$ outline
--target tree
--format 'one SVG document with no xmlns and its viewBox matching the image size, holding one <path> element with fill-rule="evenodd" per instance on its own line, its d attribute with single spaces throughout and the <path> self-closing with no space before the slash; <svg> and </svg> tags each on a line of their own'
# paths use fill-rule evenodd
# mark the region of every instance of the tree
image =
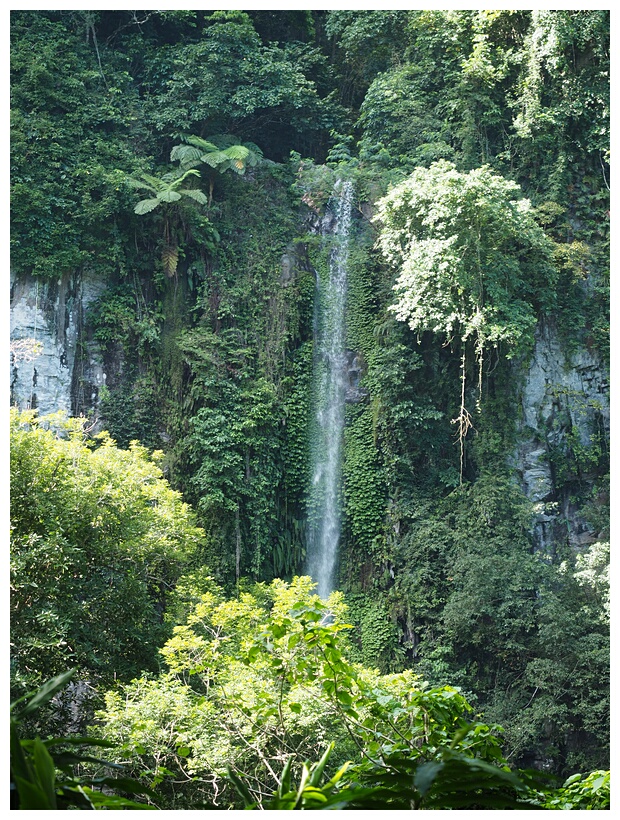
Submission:
<svg viewBox="0 0 620 820">
<path fill-rule="evenodd" d="M 602 543 L 576 559 L 568 557 L 559 567 L 531 548 L 531 506 L 506 469 L 503 475 L 498 469 L 482 472 L 477 481 L 457 489 L 449 496 L 418 511 L 394 556 L 395 579 L 390 598 L 401 611 L 400 619 L 414 635 L 415 669 L 433 684 L 449 681 L 476 693 L 478 706 L 487 720 L 504 727 L 504 753 L 511 764 L 539 768 L 542 761 L 563 777 L 588 768 L 608 767 L 609 663 L 609 630 L 605 618 L 608 555 Z"/>
<path fill-rule="evenodd" d="M 178 161 L 182 170 L 194 167 L 199 164 L 205 164 L 211 169 L 220 173 L 230 170 L 241 175 L 245 174 L 246 168 L 254 166 L 264 161 L 260 148 L 252 143 L 239 144 L 233 137 L 225 135 L 221 137 L 212 137 L 212 142 L 193 135 L 181 135 L 183 143 L 173 147 L 170 157 L 171 161 Z M 209 176 L 209 196 L 208 201 L 209 207 L 212 201 L 214 178 L 212 172 Z"/>
<path fill-rule="evenodd" d="M 457 171 L 454 165 L 444 160 L 432 164 L 430 168 L 418 168 L 378 203 L 379 243 L 384 256 L 396 272 L 396 303 L 389 308 L 419 334 L 427 331 L 442 338 L 445 344 L 459 344 L 461 349 L 461 404 L 457 422 L 461 447 L 461 475 L 463 462 L 463 442 L 472 421 L 464 403 L 468 345 L 472 345 L 478 370 L 478 404 L 481 394 L 484 357 L 489 348 L 504 346 L 509 357 L 532 341 L 538 310 L 551 305 L 555 272 L 551 263 L 551 244 L 532 216 L 529 201 L 519 198 L 519 185 L 494 174 L 487 166 L 465 173 Z"/>
<path fill-rule="evenodd" d="M 179 42 L 171 50 L 170 73 L 149 101 L 147 113 L 156 130 L 165 133 L 183 131 L 200 135 L 233 133 L 269 148 L 269 156 L 280 161 L 285 160 L 292 148 L 308 153 L 316 149 L 317 142 L 323 142 L 328 131 L 342 122 L 344 112 L 328 89 L 324 97 L 319 94 L 313 76 L 317 68 L 321 74 L 326 61 L 314 48 L 297 44 L 262 43 L 247 13 L 239 10 L 214 11 L 206 16 L 203 36 L 195 43 Z"/>
<path fill-rule="evenodd" d="M 390 756 L 399 753 L 417 765 L 440 760 L 448 738 L 453 738 L 456 755 L 479 761 L 482 768 L 501 761 L 500 745 L 492 727 L 466 720 L 471 707 L 461 693 L 450 687 L 429 688 L 409 671 L 387 676 L 351 663 L 346 658 L 348 627 L 340 593 L 334 593 L 326 603 L 317 598 L 310 578 L 295 578 L 289 585 L 277 579 L 270 586 L 256 585 L 251 592 L 229 601 L 204 572 L 182 580 L 177 592 L 179 623 L 161 652 L 169 671 L 157 680 L 143 678 L 107 695 L 99 732 L 106 740 L 133 752 L 131 770 L 135 777 L 167 769 L 185 783 L 186 795 L 180 802 L 170 793 L 175 808 L 207 799 L 218 807 L 234 807 L 237 799 L 225 781 L 228 767 L 244 775 L 252 801 L 262 806 L 265 797 L 282 784 L 278 775 L 292 754 L 294 761 L 320 758 L 331 740 L 336 744 L 335 764 L 356 759 L 362 772 L 390 775 Z"/>
<path fill-rule="evenodd" d="M 74 30 L 70 13 L 15 11 L 11 18 L 11 263 L 14 270 L 53 279 L 79 269 L 88 260 L 88 269 L 109 276 L 110 270 L 126 261 L 132 247 L 119 227 L 129 199 L 121 182 L 125 172 L 136 167 L 135 151 L 128 134 L 142 118 L 138 112 L 140 105 L 124 62 L 109 55 L 105 66 L 108 88 L 103 81 L 94 51 L 85 40 L 83 20 L 79 34 Z"/>
<path fill-rule="evenodd" d="M 143 172 L 138 178 L 127 176 L 126 181 L 129 186 L 138 189 L 144 189 L 156 195 L 139 201 L 133 211 L 139 215 L 148 213 L 161 206 L 164 213 L 164 219 L 162 260 L 165 272 L 170 277 L 174 276 L 177 269 L 179 254 L 179 248 L 175 230 L 180 219 L 179 202 L 185 197 L 200 205 L 209 204 L 206 196 L 201 190 L 187 187 L 181 187 L 188 177 L 200 177 L 200 173 L 194 169 L 168 172 L 158 177 Z"/>
<path fill-rule="evenodd" d="M 100 712 L 97 733 L 114 746 L 134 777 L 157 781 L 165 808 L 238 808 L 240 796 L 247 808 L 277 809 L 346 808 L 536 808 L 550 798 L 570 802 L 571 794 L 551 793 L 528 773 L 510 771 L 500 749 L 501 728 L 470 718 L 472 708 L 459 690 L 450 686 L 430 687 L 409 670 L 388 676 L 348 661 L 346 609 L 338 592 L 321 602 L 310 578 L 294 578 L 290 584 L 277 580 L 228 599 L 203 570 L 180 580 L 173 612 L 179 622 L 161 653 L 169 670 L 156 680 L 144 677 L 106 695 L 106 709 Z M 574 800 L 604 806 L 607 798 L 606 772 L 598 772 L 581 783 Z M 328 759 L 339 770 L 331 779 L 324 773 Z M 299 777 L 299 787 L 292 788 L 293 778 Z"/>
<path fill-rule="evenodd" d="M 184 181 L 190 176 L 200 177 L 199 172 L 194 169 L 181 173 L 169 172 L 159 178 L 145 173 L 141 174 L 139 179 L 128 177 L 127 182 L 131 187 L 148 190 L 157 196 L 142 200 L 135 206 L 134 213 L 141 215 L 150 212 L 161 205 L 175 203 L 181 200 L 183 196 L 188 197 L 200 204 L 207 204 L 207 199 L 203 192 L 199 190 L 190 188 L 180 188 Z"/>
<path fill-rule="evenodd" d="M 105 433 L 89 441 L 82 428 L 83 419 L 66 420 L 62 414 L 39 418 L 33 410 L 21 414 L 13 413 L 11 423 L 11 651 L 12 679 L 18 693 L 73 665 L 92 682 L 135 675 L 154 666 L 154 653 L 167 632 L 162 618 L 166 600 L 179 575 L 202 548 L 204 533 L 195 526 L 193 514 L 166 482 L 156 461 L 135 441 L 127 451 L 119 450 Z"/>
</svg>

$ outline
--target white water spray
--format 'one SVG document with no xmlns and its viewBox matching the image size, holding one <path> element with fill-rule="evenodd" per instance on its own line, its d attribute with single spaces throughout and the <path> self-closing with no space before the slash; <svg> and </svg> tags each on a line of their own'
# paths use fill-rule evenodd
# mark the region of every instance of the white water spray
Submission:
<svg viewBox="0 0 620 820">
<path fill-rule="evenodd" d="M 319 597 L 326 598 L 333 589 L 341 526 L 341 471 L 345 405 L 346 369 L 345 323 L 348 247 L 352 213 L 353 191 L 352 183 L 338 180 L 330 205 L 322 224 L 322 234 L 333 236 L 333 246 L 329 260 L 329 280 L 318 286 L 315 331 L 314 383 L 315 387 L 315 421 L 311 448 L 312 482 L 309 501 L 308 563 L 307 570 L 317 584 Z"/>
</svg>

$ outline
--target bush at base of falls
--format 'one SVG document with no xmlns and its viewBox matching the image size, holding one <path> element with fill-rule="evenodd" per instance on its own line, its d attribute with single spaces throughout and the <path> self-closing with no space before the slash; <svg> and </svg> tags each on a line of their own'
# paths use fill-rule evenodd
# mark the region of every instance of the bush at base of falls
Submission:
<svg viewBox="0 0 620 820">
<path fill-rule="evenodd" d="M 164 479 L 156 457 L 135 442 L 126 450 L 119 450 L 105 432 L 89 440 L 80 419 L 68 420 L 61 414 L 39 418 L 34 411 L 11 414 L 11 498 L 12 544 L 11 565 L 12 677 L 18 693 L 73 665 L 91 680 L 127 679 L 145 669 L 156 668 L 155 652 L 166 634 L 163 613 L 170 588 L 202 548 L 205 533 L 195 525 L 193 513 Z"/>
<path fill-rule="evenodd" d="M 553 798 L 558 807 L 605 807 L 605 772 L 574 781 L 574 792 L 549 791 L 549 782 L 524 772 L 511 772 L 501 752 L 501 728 L 481 722 L 459 689 L 449 686 L 431 687 L 411 671 L 388 675 L 348 661 L 348 626 L 341 593 L 333 593 L 325 603 L 315 593 L 310 577 L 259 584 L 229 600 L 203 569 L 180 580 L 171 609 L 179 623 L 161 652 L 168 670 L 156 679 L 144 676 L 109 692 L 95 732 L 116 747 L 111 756 L 124 762 L 130 776 L 157 786 L 159 808 L 189 809 L 280 808 L 315 808 L 333 798 L 335 808 L 388 808 L 540 808 Z M 305 775 L 303 761 L 317 761 L 311 780 Z M 337 769 L 340 775 L 330 784 L 325 783 Z M 289 793 L 301 776 L 303 782 Z"/>
</svg>

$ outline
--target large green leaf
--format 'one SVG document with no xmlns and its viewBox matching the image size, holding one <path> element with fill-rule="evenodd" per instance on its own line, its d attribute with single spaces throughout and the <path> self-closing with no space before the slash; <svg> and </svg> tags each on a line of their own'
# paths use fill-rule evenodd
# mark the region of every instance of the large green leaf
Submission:
<svg viewBox="0 0 620 820">
<path fill-rule="evenodd" d="M 56 804 L 50 805 L 46 795 L 42 788 L 38 785 L 15 775 L 14 779 L 19 795 L 19 808 L 23 810 L 38 810 L 47 809 L 49 810 L 56 809 Z"/>
<path fill-rule="evenodd" d="M 228 771 L 228 777 L 243 800 L 246 808 L 252 808 L 256 805 L 256 801 L 254 800 L 245 783 L 236 772 L 229 768 Z"/>
<path fill-rule="evenodd" d="M 224 166 L 228 166 L 230 159 L 224 151 L 218 150 L 210 153 L 204 154 L 201 158 L 203 162 L 216 169 L 220 168 L 224 168 Z"/>
<path fill-rule="evenodd" d="M 179 176 L 178 172 L 170 172 L 163 175 L 162 180 L 169 184 L 169 187 L 173 189 L 178 189 L 183 182 L 190 176 L 200 178 L 200 172 L 193 168 L 186 171 Z"/>
<path fill-rule="evenodd" d="M 134 212 L 139 215 L 143 215 L 152 211 L 160 204 L 160 198 L 154 198 L 150 199 L 146 199 L 138 202 L 134 209 Z"/>
<path fill-rule="evenodd" d="M 56 773 L 54 761 L 40 739 L 36 738 L 34 742 L 33 755 L 33 760 L 36 777 L 39 785 L 45 796 L 46 800 L 52 808 L 56 808 L 56 798 L 55 789 Z"/>
<path fill-rule="evenodd" d="M 160 201 L 170 203 L 178 201 L 182 198 L 180 193 L 174 190 L 166 190 L 158 193 L 158 198 Z"/>
</svg>

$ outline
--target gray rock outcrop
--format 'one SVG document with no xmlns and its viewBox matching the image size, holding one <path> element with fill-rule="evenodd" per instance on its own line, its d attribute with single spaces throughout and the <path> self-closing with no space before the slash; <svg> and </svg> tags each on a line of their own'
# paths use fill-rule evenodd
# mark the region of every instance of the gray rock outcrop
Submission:
<svg viewBox="0 0 620 820">
<path fill-rule="evenodd" d="M 552 324 L 541 324 L 537 330 L 534 351 L 521 393 L 522 418 L 519 425 L 519 443 L 515 454 L 514 465 L 527 497 L 533 502 L 536 516 L 535 535 L 540 548 L 549 551 L 560 537 L 578 551 L 597 540 L 600 534 L 593 531 L 569 493 L 562 491 L 562 477 L 558 475 L 554 457 L 565 452 L 569 445 L 580 448 L 584 453 L 600 445 L 601 440 L 608 443 L 610 416 L 608 375 L 596 354 L 583 347 L 568 357 Z M 595 477 L 585 474 L 580 477 L 586 483 Z"/>
<path fill-rule="evenodd" d="M 84 334 L 84 313 L 88 305 L 97 299 L 106 286 L 102 278 L 76 273 L 51 281 L 23 275 L 11 276 L 11 403 L 22 409 L 37 408 L 41 415 L 61 410 L 70 415 L 78 415 L 90 411 L 96 405 L 98 389 L 105 381 L 105 374 L 97 346 L 89 343 Z"/>
<path fill-rule="evenodd" d="M 367 369 L 362 354 L 348 349 L 345 354 L 345 366 L 346 370 L 345 391 L 345 401 L 348 403 L 358 403 L 363 401 L 368 398 L 369 394 L 368 390 L 360 386 L 360 380 Z"/>
</svg>

